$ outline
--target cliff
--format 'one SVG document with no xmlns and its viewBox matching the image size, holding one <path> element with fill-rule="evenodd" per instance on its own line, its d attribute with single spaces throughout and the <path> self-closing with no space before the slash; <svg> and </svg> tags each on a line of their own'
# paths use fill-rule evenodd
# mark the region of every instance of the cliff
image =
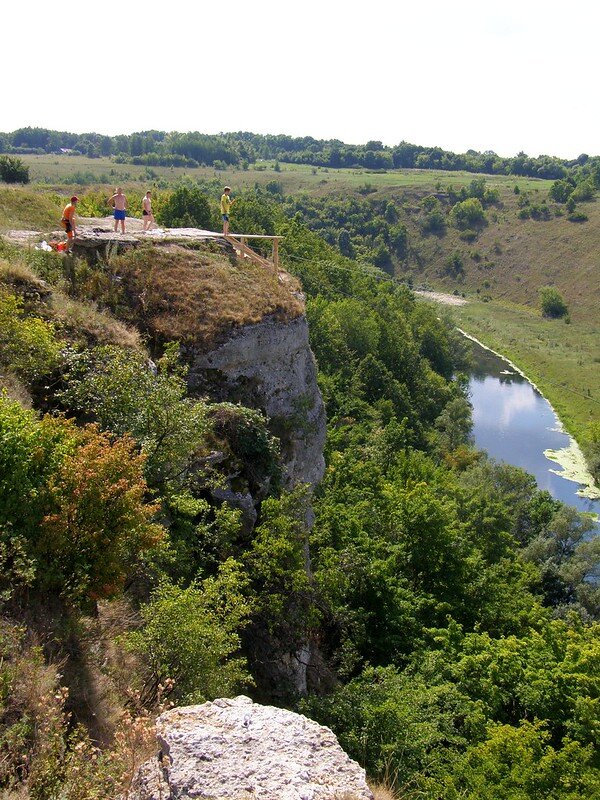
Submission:
<svg viewBox="0 0 600 800">
<path fill-rule="evenodd" d="M 207 351 L 193 344 L 184 346 L 183 354 L 190 365 L 189 381 L 190 389 L 195 394 L 208 394 L 215 399 L 239 402 L 247 406 L 261 409 L 269 419 L 272 432 L 280 438 L 286 471 L 285 482 L 289 488 L 300 483 L 316 484 L 321 480 L 324 470 L 323 448 L 325 440 L 326 424 L 324 405 L 316 381 L 316 364 L 308 341 L 308 327 L 305 316 L 285 322 L 270 318 L 254 325 L 244 326 L 233 331 L 221 345 Z"/>
</svg>

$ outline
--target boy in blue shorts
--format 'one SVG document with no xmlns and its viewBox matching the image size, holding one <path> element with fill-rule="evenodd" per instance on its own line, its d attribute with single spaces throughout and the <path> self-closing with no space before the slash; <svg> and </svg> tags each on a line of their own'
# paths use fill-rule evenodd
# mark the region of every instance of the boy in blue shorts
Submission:
<svg viewBox="0 0 600 800">
<path fill-rule="evenodd" d="M 118 187 L 109 201 L 114 209 L 114 232 L 117 232 L 119 221 L 121 224 L 121 233 L 125 234 L 125 223 L 127 203 L 126 198 L 122 191 L 122 187 Z"/>
</svg>

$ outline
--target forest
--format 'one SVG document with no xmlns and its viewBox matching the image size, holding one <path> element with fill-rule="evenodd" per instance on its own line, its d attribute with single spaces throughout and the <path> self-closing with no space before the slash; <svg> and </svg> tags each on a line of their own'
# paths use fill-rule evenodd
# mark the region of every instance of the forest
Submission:
<svg viewBox="0 0 600 800">
<path fill-rule="evenodd" d="M 329 223 L 310 225 L 310 206 L 282 200 L 273 189 L 247 191 L 237 199 L 237 220 L 252 231 L 283 235 L 281 262 L 301 285 L 327 418 L 326 472 L 319 486 L 284 488 L 280 436 L 260 410 L 189 393 L 186 347 L 194 330 L 174 329 L 156 294 L 135 305 L 145 274 L 167 281 L 218 256 L 191 251 L 162 259 L 150 245 L 95 266 L 79 260 L 68 274 L 61 256 L 0 244 L 0 603 L 0 785 L 8 797 L 88 799 L 114 797 L 125 788 L 153 716 L 164 703 L 188 704 L 240 692 L 302 712 L 332 728 L 346 751 L 400 799 L 572 800 L 599 797 L 599 587 L 594 580 L 600 540 L 590 538 L 591 520 L 555 500 L 518 468 L 492 462 L 470 442 L 471 410 L 463 373 L 469 363 L 469 349 L 449 319 L 375 266 L 358 263 Z M 307 691 L 300 694 L 269 667 L 308 643 L 317 655 L 309 666 Z M 215 491 L 229 474 L 258 500 L 256 521 L 250 528 L 238 509 L 215 499 Z M 351 246 L 362 251 L 362 207 L 340 209 L 336 200 L 327 213 L 344 220 Z M 110 700 L 90 715 L 80 700 L 87 673 L 109 688 Z M 399 259 L 410 245 L 393 209 L 380 208 L 382 223 Z M 477 199 L 481 210 L 495 202 L 494 195 L 473 198 L 477 185 L 455 204 Z M 308 534 L 305 521 L 311 505 L 315 520 Z M 297 313 L 277 305 L 273 314 Z M 311 569 L 305 569 L 308 535 Z M 296 427 L 306 424 L 300 407 Z"/>
<path fill-rule="evenodd" d="M 284 163 L 303 164 L 327 168 L 363 168 L 367 170 L 414 169 L 456 171 L 553 179 L 588 177 L 600 169 L 600 158 L 581 154 L 577 159 L 567 160 L 548 155 L 533 157 L 521 152 L 511 157 L 502 157 L 491 151 L 482 153 L 472 150 L 460 155 L 437 147 L 420 146 L 403 141 L 393 146 L 384 145 L 380 140 L 358 145 L 347 144 L 339 140 L 318 140 L 310 137 L 234 132 L 210 135 L 198 132 L 179 132 L 147 131 L 111 136 L 90 133 L 78 134 L 28 127 L 0 134 L 0 153 L 15 154 L 56 153 L 69 152 L 90 157 L 113 156 L 116 162 L 153 166 L 191 166 L 206 165 L 221 168 L 234 165 L 244 168 L 259 160 L 273 160 Z"/>
</svg>

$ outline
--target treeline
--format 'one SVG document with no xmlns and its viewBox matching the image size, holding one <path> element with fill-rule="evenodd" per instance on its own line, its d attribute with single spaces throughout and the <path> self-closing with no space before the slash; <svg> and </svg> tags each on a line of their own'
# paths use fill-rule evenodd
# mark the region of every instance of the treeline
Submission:
<svg viewBox="0 0 600 800">
<path fill-rule="evenodd" d="M 380 141 L 370 141 L 363 145 L 348 144 L 336 139 L 320 140 L 309 137 L 234 132 L 211 135 L 195 132 L 142 131 L 127 135 L 107 136 L 94 133 L 79 134 L 27 127 L 8 133 L 0 133 L 0 152 L 17 154 L 56 153 L 66 150 L 92 157 L 113 156 L 118 160 L 151 166 L 195 166 L 203 164 L 217 167 L 231 165 L 243 167 L 260 159 L 273 159 L 283 162 L 303 164 L 326 168 L 359 168 L 378 170 L 405 168 L 412 169 L 428 169 L 522 176 L 551 179 L 563 179 L 570 175 L 576 176 L 582 170 L 586 173 L 599 166 L 600 158 L 582 154 L 576 159 L 568 160 L 546 155 L 531 157 L 522 152 L 513 157 L 501 157 L 491 151 L 479 152 L 472 150 L 459 154 L 436 147 L 425 147 L 403 141 L 397 145 L 387 146 Z"/>
</svg>

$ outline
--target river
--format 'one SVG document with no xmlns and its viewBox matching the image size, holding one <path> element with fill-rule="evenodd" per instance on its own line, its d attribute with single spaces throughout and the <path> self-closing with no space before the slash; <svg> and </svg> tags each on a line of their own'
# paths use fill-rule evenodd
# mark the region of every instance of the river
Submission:
<svg viewBox="0 0 600 800">
<path fill-rule="evenodd" d="M 600 500 L 583 497 L 577 494 L 580 484 L 557 475 L 555 471 L 560 471 L 559 465 L 545 456 L 544 451 L 568 448 L 572 440 L 561 428 L 560 422 L 549 403 L 526 378 L 514 370 L 510 363 L 473 341 L 474 367 L 469 381 L 470 397 L 473 408 L 473 438 L 477 447 L 488 452 L 491 457 L 522 468 L 534 475 L 540 488 L 548 490 L 553 497 L 580 510 L 600 514 Z"/>
</svg>

